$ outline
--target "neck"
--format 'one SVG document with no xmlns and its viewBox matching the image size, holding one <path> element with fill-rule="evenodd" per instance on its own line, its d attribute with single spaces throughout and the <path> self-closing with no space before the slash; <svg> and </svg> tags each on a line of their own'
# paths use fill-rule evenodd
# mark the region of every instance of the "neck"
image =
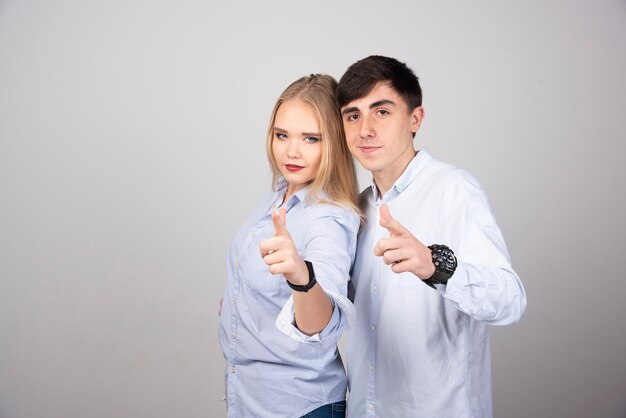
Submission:
<svg viewBox="0 0 626 418">
<path fill-rule="evenodd" d="M 390 190 L 393 185 L 404 172 L 417 153 L 412 147 L 395 160 L 395 162 L 380 170 L 372 172 L 375 184 L 381 197 L 385 195 Z"/>
</svg>

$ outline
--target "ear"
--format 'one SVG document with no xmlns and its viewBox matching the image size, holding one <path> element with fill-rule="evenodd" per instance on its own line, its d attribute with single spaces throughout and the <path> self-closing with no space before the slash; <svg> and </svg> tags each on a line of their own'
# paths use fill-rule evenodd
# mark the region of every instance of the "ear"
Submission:
<svg viewBox="0 0 626 418">
<path fill-rule="evenodd" d="M 421 125 L 422 121 L 424 117 L 424 110 L 422 106 L 419 106 L 414 109 L 413 110 L 410 116 L 411 120 L 411 132 L 416 133 L 419 129 Z"/>
</svg>

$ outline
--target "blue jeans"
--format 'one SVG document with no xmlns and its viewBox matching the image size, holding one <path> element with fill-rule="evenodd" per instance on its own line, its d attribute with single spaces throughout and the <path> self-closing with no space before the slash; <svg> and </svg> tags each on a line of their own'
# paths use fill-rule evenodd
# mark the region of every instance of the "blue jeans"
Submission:
<svg viewBox="0 0 626 418">
<path fill-rule="evenodd" d="M 342 401 L 336 403 L 328 404 L 314 410 L 303 416 L 302 418 L 345 418 L 346 401 Z"/>
</svg>

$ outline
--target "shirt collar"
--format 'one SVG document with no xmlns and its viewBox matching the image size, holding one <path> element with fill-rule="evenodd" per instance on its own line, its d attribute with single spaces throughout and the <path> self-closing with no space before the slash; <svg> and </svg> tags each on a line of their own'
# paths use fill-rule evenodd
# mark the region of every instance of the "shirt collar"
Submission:
<svg viewBox="0 0 626 418">
<path fill-rule="evenodd" d="M 395 190 L 396 195 L 403 192 L 406 188 L 412 182 L 428 163 L 432 160 L 432 155 L 424 148 L 419 150 L 407 167 L 394 184 L 390 190 Z M 374 181 L 372 178 L 372 186 L 371 186 L 374 198 L 378 199 L 383 197 L 378 196 L 378 191 Z"/>
<path fill-rule="evenodd" d="M 308 206 L 306 198 L 308 192 L 310 188 L 310 184 L 295 193 L 290 197 L 288 201 L 283 203 L 287 211 L 297 203 L 300 202 L 306 207 Z M 287 191 L 288 183 L 285 178 L 281 176 L 278 180 L 275 189 L 277 195 L 277 199 L 282 201 L 283 197 Z"/>
</svg>

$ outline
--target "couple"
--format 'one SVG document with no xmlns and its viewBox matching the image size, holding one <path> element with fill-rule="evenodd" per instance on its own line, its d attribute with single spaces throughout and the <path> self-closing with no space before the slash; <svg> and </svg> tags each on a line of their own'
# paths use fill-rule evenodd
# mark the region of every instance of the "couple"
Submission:
<svg viewBox="0 0 626 418">
<path fill-rule="evenodd" d="M 337 84 L 329 75 L 313 75 L 296 80 L 282 93 L 272 112 L 266 146 L 274 177 L 273 190 L 267 194 L 237 234 L 228 254 L 227 281 L 220 318 L 220 341 L 227 365 L 225 382 L 228 417 L 343 417 L 346 413 L 346 387 L 349 382 L 348 417 L 492 417 L 488 325 L 505 325 L 519 321 L 527 303 L 523 286 L 511 266 L 506 247 L 484 193 L 477 181 L 465 172 L 434 159 L 425 149 L 416 151 L 412 141 L 424 118 L 419 81 L 411 69 L 394 58 L 371 56 L 352 64 Z M 373 184 L 359 195 L 351 153 L 373 176 Z M 347 380 L 336 344 L 342 333 L 351 327 L 347 350 Z"/>
</svg>

